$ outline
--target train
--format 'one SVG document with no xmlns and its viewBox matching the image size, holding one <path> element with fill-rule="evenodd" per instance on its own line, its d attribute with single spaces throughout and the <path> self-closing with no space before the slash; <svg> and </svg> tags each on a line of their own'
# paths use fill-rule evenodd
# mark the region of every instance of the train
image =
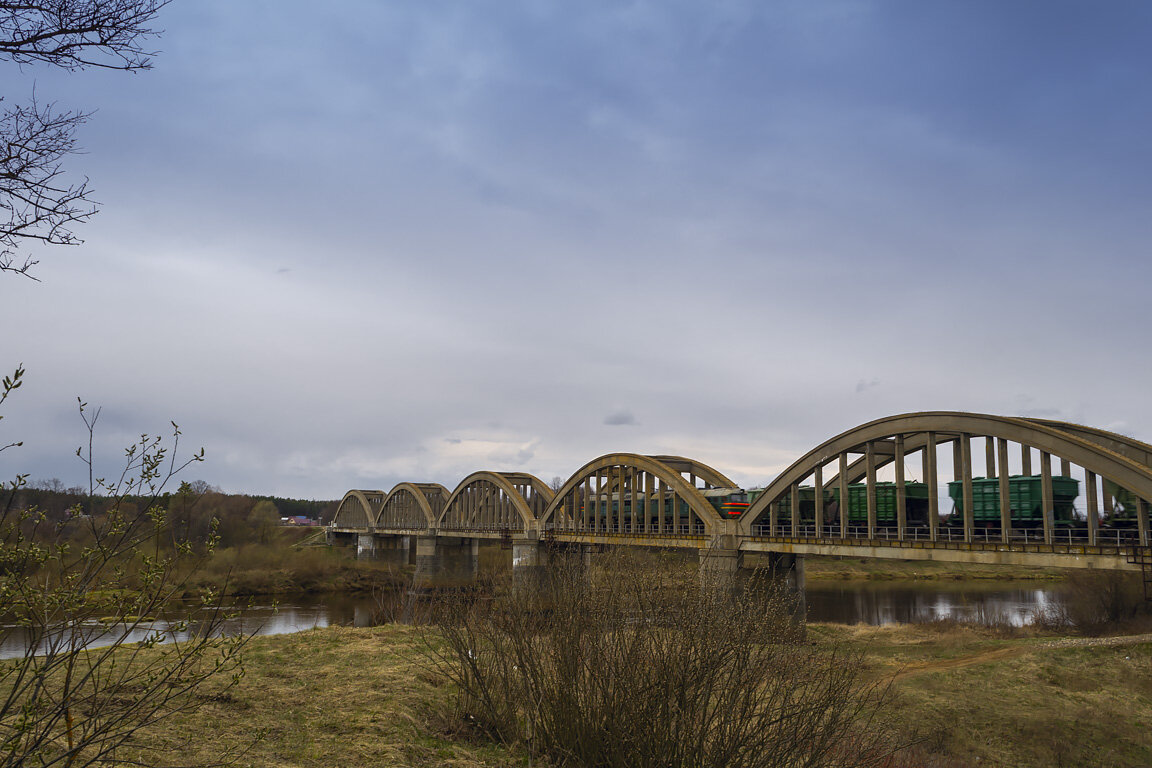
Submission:
<svg viewBox="0 0 1152 768">
<path fill-rule="evenodd" d="M 1039 475 L 1018 475 L 1009 477 L 1009 498 L 1013 528 L 1043 528 L 1042 479 Z M 1001 524 L 999 482 L 998 478 L 972 478 L 974 527 L 999 528 Z M 1053 524 L 1058 527 L 1071 527 L 1079 522 L 1075 510 L 1075 500 L 1079 494 L 1079 482 L 1072 477 L 1053 476 Z M 905 487 L 906 526 L 914 528 L 929 526 L 928 485 L 918 482 L 906 482 Z M 876 526 L 887 527 L 897 526 L 896 484 L 891 482 L 876 482 Z M 847 523 L 853 526 L 863 526 L 868 524 L 867 487 L 865 483 L 852 483 L 848 488 Z M 964 526 L 963 481 L 948 482 L 948 494 L 953 503 L 952 511 L 942 520 L 944 526 Z M 800 486 L 800 525 L 814 525 L 815 488 L 811 486 Z M 824 518 L 827 524 L 838 525 L 840 489 L 835 485 L 825 489 Z M 787 493 L 780 498 L 779 525 L 790 526 L 791 495 Z M 749 491 L 750 500 L 754 500 L 764 489 Z M 1135 520 L 1135 513 L 1130 511 L 1125 519 Z M 1118 489 L 1117 499 L 1123 495 L 1123 489 Z"/>
<path fill-rule="evenodd" d="M 1102 488 L 1105 499 L 1111 501 L 1111 512 L 1107 511 L 1109 504 L 1105 503 L 1105 518 L 1103 523 L 1106 528 L 1119 529 L 1138 528 L 1137 515 L 1139 497 L 1115 483 L 1103 478 Z"/>
<path fill-rule="evenodd" d="M 928 526 L 928 487 L 925 483 L 905 482 L 905 505 L 907 526 Z M 876 492 L 876 524 L 883 526 L 897 526 L 897 485 L 892 482 L 877 482 L 875 486 Z M 868 525 L 867 485 L 863 483 L 853 483 L 848 486 L 847 520 L 849 525 Z M 813 525 L 815 521 L 815 488 L 811 486 L 799 486 L 799 519 L 801 525 Z M 827 524 L 838 524 L 840 517 L 840 490 L 838 485 L 824 488 L 824 519 Z M 781 524 L 790 525 L 791 495 L 787 493 L 780 497 L 780 511 L 777 518 Z M 765 489 L 754 489 L 748 492 L 750 500 L 754 501 Z"/>
<path fill-rule="evenodd" d="M 713 488 L 700 491 L 708 502 L 723 518 L 736 518 L 743 514 L 750 504 L 747 492 L 739 488 Z M 594 496 L 595 514 L 603 520 L 607 517 L 628 519 L 632 517 L 632 495 L 625 491 L 622 501 L 618 492 Z M 655 497 L 661 494 L 648 494 L 638 490 L 636 496 L 637 510 L 640 515 L 649 517 L 654 523 L 658 520 L 662 510 L 664 518 L 668 519 L 673 516 L 671 493 L 664 493 L 662 501 Z M 683 520 L 689 516 L 689 505 L 681 499 L 677 505 L 676 518 Z M 580 511 L 584 514 L 585 506 L 581 504 Z"/>
<path fill-rule="evenodd" d="M 1009 504 L 1011 512 L 1011 523 L 1013 528 L 1041 528 L 1044 524 L 1042 494 L 1042 477 L 1037 475 L 1014 475 L 1009 477 Z M 1001 522 L 999 478 L 972 478 L 972 517 L 974 528 L 1000 528 Z M 1078 524 L 1074 503 L 1079 494 L 1079 481 L 1067 476 L 1052 476 L 1053 509 L 1053 527 L 1070 527 Z M 953 502 L 953 510 L 944 521 L 947 526 L 964 526 L 963 481 L 948 482 L 949 495 Z"/>
<path fill-rule="evenodd" d="M 1023 529 L 1044 527 L 1041 475 L 1013 475 L 1008 478 L 1012 527 Z M 972 478 L 973 525 L 978 528 L 999 528 L 1001 523 L 999 478 Z M 1083 518 L 1076 513 L 1075 502 L 1080 493 L 1080 482 L 1072 477 L 1056 475 L 1052 477 L 1053 509 L 1053 526 L 1063 528 L 1083 525 Z M 705 489 L 701 492 L 723 519 L 739 518 L 763 492 L 764 488 L 743 489 L 734 487 Z M 1102 484 L 1105 497 L 1112 499 L 1112 511 L 1105 515 L 1103 527 L 1121 528 L 1136 527 L 1137 496 L 1106 480 Z M 671 508 L 671 495 L 666 493 L 661 503 L 654 495 L 639 491 L 636 497 L 639 513 L 656 525 L 662 513 L 667 522 L 675 516 L 679 524 L 686 522 L 689 512 L 688 504 L 681 499 L 674 514 Z M 921 482 L 905 482 L 906 527 L 929 527 L 929 486 Z M 897 485 L 893 482 L 876 482 L 876 526 L 891 527 L 897 526 Z M 847 522 L 851 527 L 868 525 L 867 487 L 864 482 L 848 485 Z M 622 500 L 617 492 L 598 496 L 597 513 L 600 518 L 631 519 L 632 495 L 626 492 Z M 944 526 L 960 527 L 964 525 L 963 481 L 950 481 L 947 486 L 953 509 L 941 521 Z M 808 526 L 815 524 L 815 487 L 799 486 L 799 523 Z M 840 521 L 840 487 L 833 485 L 824 488 L 824 524 L 835 525 Z M 791 497 L 786 493 L 779 498 L 778 524 L 786 528 L 791 525 Z"/>
</svg>

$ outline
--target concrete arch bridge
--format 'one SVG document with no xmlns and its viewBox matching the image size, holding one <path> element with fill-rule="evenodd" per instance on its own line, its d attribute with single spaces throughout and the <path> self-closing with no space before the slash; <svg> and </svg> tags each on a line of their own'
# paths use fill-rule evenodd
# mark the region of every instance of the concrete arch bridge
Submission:
<svg viewBox="0 0 1152 768">
<path fill-rule="evenodd" d="M 432 567 L 448 558 L 468 563 L 486 540 L 513 550 L 513 567 L 544 566 L 548 552 L 558 547 L 622 545 L 699 550 L 705 568 L 731 573 L 765 556 L 772 564 L 801 564 L 805 554 L 1132 570 L 1141 570 L 1152 580 L 1152 553 L 1149 548 L 1149 501 L 1152 497 L 1152 445 L 1100 429 L 1058 421 L 943 411 L 896 415 L 857 426 L 814 447 L 761 488 L 743 489 L 715 468 L 686 457 L 614 453 L 589 461 L 556 490 L 530 474 L 480 471 L 468 476 L 452 492 L 435 483 L 400 483 L 391 490 L 351 490 L 345 496 L 329 529 L 329 540 L 356 541 L 363 550 L 393 550 Z"/>
</svg>

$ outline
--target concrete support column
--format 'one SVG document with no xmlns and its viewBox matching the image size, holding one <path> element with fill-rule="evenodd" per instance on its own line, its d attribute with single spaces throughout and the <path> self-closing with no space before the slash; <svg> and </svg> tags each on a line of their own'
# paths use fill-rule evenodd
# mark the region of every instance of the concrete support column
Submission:
<svg viewBox="0 0 1152 768">
<path fill-rule="evenodd" d="M 937 473 L 937 463 L 935 463 L 935 432 L 930 432 L 924 447 L 924 481 L 929 489 L 929 537 L 933 542 L 940 536 L 940 479 Z"/>
<path fill-rule="evenodd" d="M 417 537 L 415 543 L 415 554 L 414 558 L 415 570 L 415 576 L 418 581 L 428 581 L 437 576 L 441 571 L 441 561 L 438 540 L 435 535 Z"/>
<path fill-rule="evenodd" d="M 1054 499 L 1051 464 L 1051 454 L 1041 451 L 1040 455 L 1041 465 L 1041 488 L 1043 529 L 1045 543 L 1049 544 L 1053 543 L 1054 525 Z"/>
<path fill-rule="evenodd" d="M 1007 440 L 1000 438 L 997 443 L 998 455 L 1000 469 L 997 476 L 998 482 L 998 492 L 1001 522 L 1001 543 L 1008 543 L 1011 535 L 1010 487 L 1008 463 L 1008 451 Z"/>
<path fill-rule="evenodd" d="M 806 614 L 805 585 L 806 587 L 804 560 L 803 556 L 789 553 L 771 553 L 772 566 L 771 571 L 776 578 L 783 578 L 788 589 L 797 597 L 799 614 L 803 618 Z"/>
<path fill-rule="evenodd" d="M 874 539 L 876 534 L 877 507 L 876 484 L 876 454 L 873 442 L 869 441 L 865 446 L 866 474 L 867 531 L 868 540 Z"/>
<path fill-rule="evenodd" d="M 743 561 L 743 553 L 735 549 L 708 548 L 699 550 L 699 576 L 701 588 L 708 590 L 732 590 L 741 588 L 740 572 Z"/>
<path fill-rule="evenodd" d="M 750 556 L 736 549 L 711 548 L 699 550 L 701 587 L 705 589 L 739 591 L 756 579 L 782 580 L 786 588 L 797 600 L 797 616 L 802 620 L 806 615 L 804 560 L 802 556 L 791 553 L 768 552 Z"/>
<path fill-rule="evenodd" d="M 451 584 L 468 583 L 474 580 L 479 570 L 479 554 L 480 540 L 472 538 L 440 537 L 436 541 L 437 578 L 447 585 Z"/>
<path fill-rule="evenodd" d="M 823 466 L 818 464 L 815 469 L 814 474 L 814 514 L 815 534 L 816 538 L 824 538 L 824 499 Z"/>
<path fill-rule="evenodd" d="M 512 547 L 512 573 L 514 590 L 538 590 L 546 584 L 549 569 L 552 564 L 552 554 L 548 547 L 537 538 L 515 538 Z"/>
<path fill-rule="evenodd" d="M 932 541 L 936 541 L 938 537 L 939 519 L 938 476 L 937 469 L 936 436 L 935 432 L 928 432 L 927 439 L 922 458 L 924 481 L 927 485 L 928 495 L 929 534 Z"/>
<path fill-rule="evenodd" d="M 1140 544 L 1146 546 L 1149 544 L 1149 507 L 1148 502 L 1141 498 L 1137 504 L 1137 524 L 1139 540 Z"/>
<path fill-rule="evenodd" d="M 971 437 L 968 433 L 962 433 L 959 438 L 960 454 L 960 469 L 962 484 L 964 540 L 969 543 L 974 538 L 974 506 L 972 476 Z"/>
<path fill-rule="evenodd" d="M 1099 521 L 1097 475 L 1091 471 L 1085 470 L 1085 481 L 1087 506 L 1086 510 L 1087 518 L 1088 541 L 1089 545 L 1096 545 L 1097 541 Z"/>
<path fill-rule="evenodd" d="M 600 545 L 590 544 L 592 545 L 579 545 L 579 559 L 582 568 L 587 569 L 593 566 L 596 562 L 598 555 L 602 554 L 603 550 Z"/>
<path fill-rule="evenodd" d="M 372 532 L 357 535 L 357 559 L 371 559 L 375 557 L 376 547 L 376 538 Z"/>
<path fill-rule="evenodd" d="M 898 538 L 902 540 L 905 538 L 907 526 L 907 510 L 905 476 L 905 450 L 903 434 L 899 434 L 894 437 L 894 462 L 896 490 L 896 507 L 897 529 Z"/>
<path fill-rule="evenodd" d="M 407 565 L 409 560 L 409 537 L 403 536 L 387 535 L 383 536 L 374 536 L 374 553 L 368 556 L 378 560 L 383 561 L 397 568 L 401 568 Z"/>
<path fill-rule="evenodd" d="M 848 459 L 847 454 L 842 452 L 838 459 L 838 477 L 839 499 L 838 507 L 840 523 L 840 537 L 844 539 L 848 538 L 849 512 L 849 490 L 847 477 L 848 467 Z"/>
<path fill-rule="evenodd" d="M 798 532 L 800 520 L 800 488 L 799 483 L 793 483 L 790 489 L 790 536 L 794 538 L 798 536 Z"/>
</svg>

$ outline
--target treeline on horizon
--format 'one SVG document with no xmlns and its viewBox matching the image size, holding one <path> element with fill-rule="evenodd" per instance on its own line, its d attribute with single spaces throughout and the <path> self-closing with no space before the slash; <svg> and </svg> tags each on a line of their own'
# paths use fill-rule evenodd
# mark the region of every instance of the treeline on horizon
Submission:
<svg viewBox="0 0 1152 768">
<path fill-rule="evenodd" d="M 221 546 L 228 547 L 251 543 L 270 543 L 283 517 L 305 517 L 326 525 L 334 516 L 340 500 L 305 500 L 266 495 L 230 494 L 201 480 L 181 483 L 174 491 L 162 493 L 155 497 L 127 497 L 117 500 L 99 493 L 90 495 L 87 489 L 78 486 L 66 487 L 57 479 L 31 481 L 21 487 L 9 490 L 10 497 L 0 499 L 11 511 L 36 510 L 47 524 L 63 526 L 79 517 L 105 514 L 112 503 L 118 503 L 122 511 L 140 511 L 157 507 L 165 511 L 166 523 L 174 537 L 201 542 L 208 537 L 213 519 L 217 521 L 216 531 Z"/>
</svg>

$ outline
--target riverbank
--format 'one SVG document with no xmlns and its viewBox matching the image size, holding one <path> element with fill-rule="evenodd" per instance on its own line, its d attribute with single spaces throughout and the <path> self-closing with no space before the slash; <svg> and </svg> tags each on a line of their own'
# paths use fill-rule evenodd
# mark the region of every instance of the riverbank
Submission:
<svg viewBox="0 0 1152 768">
<path fill-rule="evenodd" d="M 932 625 L 883 627 L 809 626 L 812 642 L 835 643 L 862 654 L 867 674 L 892 682 L 888 710 L 898 738 L 915 744 L 893 767 L 965 768 L 979 766 L 1045 767 L 1055 765 L 1144 766 L 1152 764 L 1152 742 L 1144 727 L 1152 716 L 1152 646 L 1147 637 L 1112 639 L 1069 638 L 1042 632 L 1011 633 L 940 623 Z M 424 631 L 419 628 L 391 625 L 360 629 L 335 627 L 251 640 L 244 678 L 240 686 L 218 697 L 205 690 L 200 711 L 173 719 L 144 735 L 155 748 L 179 750 L 180 762 L 211 761 L 226 749 L 248 749 L 241 762 L 253 766 L 339 766 L 361 764 L 424 766 L 524 766 L 527 758 L 517 750 L 475 740 L 447 715 L 452 690 L 422 655 Z"/>
<path fill-rule="evenodd" d="M 209 587 L 231 596 L 278 596 L 296 594 L 368 594 L 383 587 L 398 586 L 408 581 L 405 569 L 383 561 L 356 558 L 355 549 L 323 546 L 294 546 L 292 541 L 269 544 L 250 544 L 222 549 L 213 553 L 191 577 L 186 591 L 190 595 Z"/>
<path fill-rule="evenodd" d="M 412 568 L 382 561 L 357 559 L 354 548 L 318 546 L 297 546 L 290 540 L 268 545 L 251 544 L 223 549 L 213 554 L 191 581 L 192 588 L 212 587 L 237 596 L 308 594 L 366 594 L 383 586 L 403 584 Z M 1073 578 L 1076 572 L 1067 569 L 963 564 L 940 562 L 806 556 L 805 573 L 808 581 L 962 581 L 1005 582 L 1038 581 L 1057 583 Z M 506 571 L 510 568 L 510 554 L 495 548 L 481 549 L 481 570 L 487 573 Z M 683 561 L 686 575 L 695 568 L 695 552 L 675 554 Z"/>
<path fill-rule="evenodd" d="M 969 564 L 920 560 L 892 560 L 876 558 L 855 558 L 805 555 L 805 577 L 810 580 L 904 580 L 908 581 L 935 580 L 961 581 L 966 580 L 1063 582 L 1075 573 L 1074 569 L 1028 567 L 1024 566 Z"/>
</svg>

